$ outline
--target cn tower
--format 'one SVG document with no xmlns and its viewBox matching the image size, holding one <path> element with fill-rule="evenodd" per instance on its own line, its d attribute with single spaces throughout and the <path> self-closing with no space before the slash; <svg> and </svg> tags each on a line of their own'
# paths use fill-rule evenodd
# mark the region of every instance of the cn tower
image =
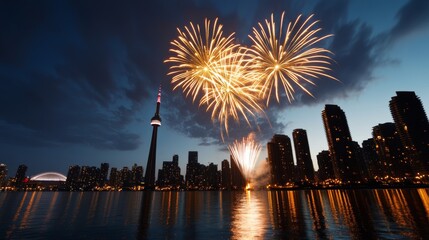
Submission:
<svg viewBox="0 0 429 240">
<path fill-rule="evenodd" d="M 156 156 L 157 134 L 157 130 L 160 125 L 161 127 L 161 119 L 159 115 L 159 112 L 161 100 L 161 87 L 160 85 L 157 98 L 157 102 L 156 111 L 154 116 L 151 120 L 151 124 L 153 127 L 151 142 L 148 159 L 146 168 L 145 179 L 145 190 L 154 190 L 155 186 L 155 174 Z"/>
</svg>

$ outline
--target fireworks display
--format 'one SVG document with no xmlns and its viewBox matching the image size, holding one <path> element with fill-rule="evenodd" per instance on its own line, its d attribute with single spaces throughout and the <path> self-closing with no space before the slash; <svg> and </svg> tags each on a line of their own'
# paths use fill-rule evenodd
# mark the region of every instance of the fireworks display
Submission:
<svg viewBox="0 0 429 240">
<path fill-rule="evenodd" d="M 249 117 L 257 118 L 259 114 L 265 116 L 263 101 L 268 106 L 273 91 L 277 99 L 280 103 L 280 91 L 282 87 L 289 101 L 294 100 L 294 84 L 312 97 L 305 84 L 314 84 L 312 79 L 322 77 L 336 79 L 328 74 L 331 59 L 329 50 L 313 46 L 317 43 L 331 36 L 327 35 L 320 37 L 316 36 L 322 29 L 314 27 L 318 21 L 311 22 L 313 15 L 302 21 L 300 15 L 295 21 L 288 24 L 285 29 L 283 25 L 284 17 L 283 12 L 278 26 L 275 22 L 273 13 L 270 20 L 265 20 L 265 24 L 259 23 L 259 28 L 253 28 L 253 36 L 249 35 L 253 45 L 249 48 L 235 43 L 234 33 L 224 36 L 223 27 L 216 18 L 212 23 L 206 18 L 204 28 L 193 24 L 184 27 L 184 31 L 177 29 L 179 34 L 178 38 L 171 42 L 172 47 L 170 51 L 173 55 L 167 59 L 166 63 L 172 64 L 168 73 L 172 78 L 174 89 L 181 88 L 187 97 L 191 94 L 193 102 L 198 100 L 200 106 L 205 106 L 207 111 L 211 111 L 211 117 L 213 121 L 217 120 L 220 125 L 222 140 L 224 130 L 228 134 L 229 120 L 232 119 L 239 123 L 241 118 L 251 125 Z"/>
<path fill-rule="evenodd" d="M 275 23 L 273 13 L 270 20 L 265 20 L 265 24 L 259 23 L 259 30 L 253 27 L 253 36 L 249 36 L 253 43 L 249 53 L 252 64 L 252 70 L 260 75 L 256 78 L 262 87 L 261 94 L 268 106 L 273 91 L 275 92 L 276 100 L 280 103 L 279 93 L 279 89 L 283 87 L 289 102 L 294 99 L 294 84 L 296 85 L 309 95 L 313 96 L 302 83 L 314 84 L 310 78 L 318 78 L 321 76 L 336 79 L 325 72 L 330 70 L 329 66 L 332 59 L 329 57 L 330 51 L 323 48 L 312 47 L 317 43 L 331 36 L 327 35 L 318 38 L 316 34 L 322 30 L 320 28 L 314 29 L 315 25 L 318 21 L 311 22 L 313 15 L 304 20 L 301 25 L 301 16 L 298 16 L 296 20 L 288 24 L 284 32 L 284 11 L 279 23 Z"/>
<path fill-rule="evenodd" d="M 255 142 L 254 135 L 250 134 L 247 138 L 244 138 L 240 141 L 235 140 L 233 144 L 229 145 L 228 147 L 233 158 L 238 167 L 248 183 L 250 182 L 250 178 L 254 169 L 256 163 L 258 159 L 262 146 L 258 143 Z"/>
</svg>

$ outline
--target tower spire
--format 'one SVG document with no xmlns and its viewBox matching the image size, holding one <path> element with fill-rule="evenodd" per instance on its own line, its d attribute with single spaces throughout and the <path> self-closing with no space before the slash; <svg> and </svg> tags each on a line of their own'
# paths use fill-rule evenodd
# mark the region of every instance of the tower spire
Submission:
<svg viewBox="0 0 429 240">
<path fill-rule="evenodd" d="M 154 117 L 152 117 L 151 122 L 151 124 L 153 127 L 152 137 L 151 142 L 148 159 L 146 168 L 145 181 L 145 190 L 154 190 L 155 186 L 155 174 L 156 156 L 157 134 L 157 130 L 160 125 L 161 127 L 161 119 L 159 115 L 160 106 L 161 100 L 161 85 L 160 85 L 157 97 L 157 101 L 156 110 Z"/>
</svg>

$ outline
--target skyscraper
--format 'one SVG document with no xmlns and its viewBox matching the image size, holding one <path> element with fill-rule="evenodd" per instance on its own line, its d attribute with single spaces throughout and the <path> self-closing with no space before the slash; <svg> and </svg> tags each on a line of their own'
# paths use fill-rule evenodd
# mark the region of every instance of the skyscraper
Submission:
<svg viewBox="0 0 429 240">
<path fill-rule="evenodd" d="M 310 153 L 310 150 L 306 130 L 302 129 L 294 129 L 293 132 L 293 136 L 295 152 L 296 159 L 298 172 L 297 176 L 299 181 L 303 181 L 314 182 L 314 169 Z"/>
<path fill-rule="evenodd" d="M 80 171 L 80 166 L 76 165 L 72 166 L 69 166 L 69 169 L 67 175 L 66 183 L 66 187 L 70 190 L 76 190 L 79 188 L 79 184 L 80 180 L 79 181 Z"/>
<path fill-rule="evenodd" d="M 325 108 L 322 112 L 322 116 L 323 120 L 332 161 L 334 173 L 336 178 L 344 182 L 352 182 L 360 180 L 360 172 L 355 154 L 351 136 L 345 114 L 339 106 L 335 105 L 325 105 Z"/>
<path fill-rule="evenodd" d="M 410 166 L 399 136 L 394 123 L 384 123 L 373 127 L 373 136 L 376 146 L 376 150 L 381 167 L 381 176 L 387 176 L 402 177 L 411 175 Z"/>
<path fill-rule="evenodd" d="M 369 138 L 369 139 L 363 141 L 362 144 L 363 161 L 364 161 L 366 166 L 367 166 L 368 171 L 369 179 L 373 179 L 377 177 L 383 176 L 383 172 L 382 165 L 378 157 L 376 149 L 376 145 L 374 140 L 373 138 Z"/>
<path fill-rule="evenodd" d="M 420 100 L 414 92 L 401 91 L 397 91 L 396 96 L 392 97 L 389 104 L 391 113 L 393 118 L 402 143 L 410 159 L 412 167 L 416 173 L 423 172 L 429 173 L 429 124 L 427 116 Z"/>
<path fill-rule="evenodd" d="M 285 135 L 275 134 L 271 140 L 267 145 L 268 158 L 268 162 L 270 169 L 270 185 L 277 185 L 282 186 L 289 182 L 295 182 L 295 175 L 292 149 L 291 142 L 289 137 Z"/>
<path fill-rule="evenodd" d="M 329 179 L 335 179 L 333 169 L 332 162 L 329 151 L 325 150 L 323 150 L 317 155 L 317 159 L 319 168 L 318 170 L 319 176 L 319 180 L 322 181 Z"/>
<path fill-rule="evenodd" d="M 240 170 L 237 164 L 232 155 L 230 155 L 231 167 L 231 185 L 232 189 L 244 189 L 244 188 L 246 185 L 246 180 L 244 176 Z"/>
<path fill-rule="evenodd" d="M 188 163 L 186 167 L 186 187 L 189 189 L 198 189 L 202 183 L 201 184 L 201 179 L 200 175 L 203 174 L 203 166 L 200 166 L 202 165 L 198 163 L 198 152 L 196 151 L 189 151 L 188 154 Z"/>
<path fill-rule="evenodd" d="M 5 164 L 1 163 L 0 166 L 0 188 L 3 187 L 5 187 L 7 183 L 7 176 L 8 172 L 7 167 Z"/>
<path fill-rule="evenodd" d="M 100 175 L 99 177 L 98 184 L 100 187 L 105 186 L 103 185 L 107 182 L 107 178 L 109 169 L 109 163 L 101 163 L 100 170 Z"/>
<path fill-rule="evenodd" d="M 181 183 L 181 177 L 180 172 L 181 170 L 178 164 L 178 155 L 174 155 L 172 161 L 164 161 L 163 163 L 163 167 L 158 172 L 158 180 L 157 182 L 158 186 L 163 187 L 169 187 L 178 189 L 180 187 Z"/>
<path fill-rule="evenodd" d="M 24 186 L 24 181 L 26 177 L 27 166 L 23 164 L 21 164 L 20 166 L 19 164 L 15 177 L 15 184 L 17 188 L 20 188 Z"/>
<path fill-rule="evenodd" d="M 222 188 L 226 189 L 230 189 L 231 187 L 231 171 L 228 160 L 223 160 L 221 164 L 222 169 L 221 176 L 221 184 Z"/>
<path fill-rule="evenodd" d="M 158 95 L 157 98 L 157 102 L 156 111 L 154 116 L 151 120 L 151 124 L 153 127 L 151 142 L 149 153 L 146 170 L 145 179 L 145 190 L 154 190 L 155 186 L 155 175 L 156 157 L 157 135 L 157 130 L 160 125 L 161 127 L 161 119 L 159 115 L 160 106 L 161 102 L 161 87 L 159 87 Z"/>
</svg>

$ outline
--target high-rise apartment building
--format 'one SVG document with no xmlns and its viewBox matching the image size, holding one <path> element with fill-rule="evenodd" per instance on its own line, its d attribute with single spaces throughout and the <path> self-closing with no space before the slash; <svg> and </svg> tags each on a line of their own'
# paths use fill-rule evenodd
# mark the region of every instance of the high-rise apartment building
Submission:
<svg viewBox="0 0 429 240">
<path fill-rule="evenodd" d="M 329 179 L 333 179 L 335 178 L 333 170 L 332 162 L 329 151 L 325 150 L 320 152 L 319 152 L 317 156 L 318 165 L 319 169 L 318 168 L 319 181 L 323 181 Z"/>
<path fill-rule="evenodd" d="M 221 171 L 221 187 L 224 189 L 230 189 L 231 187 L 231 171 L 230 166 L 228 160 L 226 160 L 226 159 L 222 161 L 221 166 L 222 170 Z"/>
<path fill-rule="evenodd" d="M 302 129 L 294 129 L 293 132 L 293 138 L 294 144 L 295 154 L 297 165 L 297 180 L 303 182 L 314 182 L 314 169 L 311 157 L 309 145 L 306 130 Z"/>
<path fill-rule="evenodd" d="M 384 123 L 373 127 L 373 132 L 372 132 L 380 165 L 381 165 L 381 176 L 405 177 L 411 175 L 411 167 L 397 131 L 394 123 Z"/>
<path fill-rule="evenodd" d="M 7 178 L 8 170 L 6 165 L 2 163 L 1 165 L 0 163 L 0 188 L 5 187 L 6 187 L 7 183 Z"/>
<path fill-rule="evenodd" d="M 322 112 L 322 116 L 326 133 L 329 149 L 331 156 L 335 177 L 335 178 L 345 182 L 356 182 L 360 180 L 360 170 L 357 162 L 355 150 L 344 111 L 338 105 L 325 105 L 325 108 Z"/>
<path fill-rule="evenodd" d="M 163 163 L 163 167 L 158 172 L 158 183 L 157 181 L 158 186 L 163 187 L 169 187 L 176 188 L 178 189 L 182 183 L 181 182 L 181 177 L 180 172 L 181 170 L 178 164 L 178 155 L 174 155 L 172 161 L 164 161 Z"/>
<path fill-rule="evenodd" d="M 275 134 L 271 140 L 267 145 L 268 158 L 268 162 L 270 169 L 270 184 L 274 186 L 284 186 L 286 183 L 295 181 L 295 169 L 293 159 L 293 155 L 292 150 L 291 141 L 289 137 L 285 135 Z"/>
<path fill-rule="evenodd" d="M 24 186 L 24 181 L 26 178 L 27 165 L 22 164 L 20 166 L 19 164 L 15 177 L 15 186 L 18 188 L 20 188 Z"/>
<path fill-rule="evenodd" d="M 237 164 L 232 155 L 230 155 L 231 169 L 231 185 L 232 189 L 244 189 L 246 186 L 246 180 L 244 176 L 240 170 Z"/>
<path fill-rule="evenodd" d="M 362 148 L 363 160 L 368 170 L 368 179 L 374 179 L 375 177 L 379 177 L 384 176 L 383 173 L 384 170 L 381 162 L 378 157 L 377 152 L 376 146 L 375 142 L 373 138 L 369 138 L 369 139 L 363 141 L 362 144 Z"/>
<path fill-rule="evenodd" d="M 392 97 L 389 104 L 391 113 L 393 118 L 402 143 L 405 148 L 415 174 L 424 172 L 429 174 L 429 125 L 427 116 L 420 100 L 414 92 L 402 91 L 398 91 L 394 97 Z"/>
</svg>

